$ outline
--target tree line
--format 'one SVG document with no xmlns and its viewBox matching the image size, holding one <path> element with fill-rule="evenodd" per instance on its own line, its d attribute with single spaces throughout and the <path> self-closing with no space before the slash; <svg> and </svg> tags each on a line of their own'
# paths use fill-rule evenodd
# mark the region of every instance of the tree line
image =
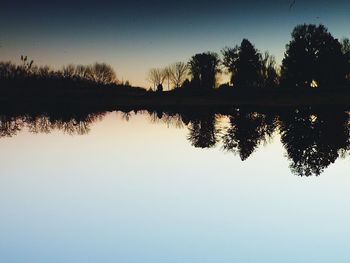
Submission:
<svg viewBox="0 0 350 263">
<path fill-rule="evenodd" d="M 79 82 L 102 85 L 110 85 L 119 83 L 114 69 L 109 65 L 105 63 L 96 63 L 89 65 L 75 65 L 71 64 L 63 67 L 61 69 L 55 70 L 47 66 L 36 66 L 33 60 L 29 60 L 27 56 L 21 56 L 21 63 L 18 65 L 11 62 L 0 62 L 0 81 L 58 81 L 63 80 L 76 83 Z"/>
<path fill-rule="evenodd" d="M 148 74 L 148 79 L 152 85 L 153 90 L 162 91 L 166 85 L 167 89 L 190 88 L 204 91 L 208 91 L 218 86 L 218 73 L 224 72 L 230 74 L 230 82 L 220 87 L 232 87 L 243 90 L 255 88 L 273 88 L 281 86 L 292 88 L 323 88 L 344 87 L 350 85 L 350 41 L 346 38 L 339 40 L 333 37 L 324 25 L 303 24 L 295 27 L 291 33 L 292 40 L 287 44 L 281 67 L 277 65 L 275 57 L 266 52 L 262 53 L 247 39 L 243 39 L 240 45 L 225 48 L 221 50 L 221 56 L 214 52 L 207 52 L 195 54 L 187 63 L 178 62 L 168 67 L 151 69 Z"/>
<path fill-rule="evenodd" d="M 301 88 L 341 88 L 350 86 L 350 40 L 346 38 L 339 40 L 333 37 L 324 25 L 303 24 L 295 27 L 292 32 L 290 41 L 286 46 L 286 50 L 281 65 L 277 65 L 275 57 L 266 52 L 262 53 L 247 39 L 243 39 L 240 45 L 222 48 L 220 55 L 214 52 L 206 52 L 193 55 L 188 62 L 177 62 L 164 68 L 152 68 L 148 74 L 148 79 L 152 86 L 151 89 L 159 91 L 176 89 L 192 90 L 196 92 L 209 91 L 216 87 L 227 88 L 233 87 L 238 90 L 250 90 L 256 88 L 272 89 L 278 87 Z M 32 60 L 25 56 L 21 56 L 21 63 L 18 65 L 11 62 L 0 62 L 0 79 L 2 89 L 14 83 L 19 83 L 23 86 L 47 86 L 47 83 L 52 84 L 62 83 L 64 87 L 87 86 L 111 86 L 120 85 L 130 87 L 129 81 L 123 82 L 118 81 L 117 76 L 113 68 L 105 63 L 97 63 L 89 65 L 67 65 L 58 70 L 45 66 L 36 66 Z M 228 73 L 230 78 L 229 82 L 219 86 L 218 73 Z"/>
</svg>

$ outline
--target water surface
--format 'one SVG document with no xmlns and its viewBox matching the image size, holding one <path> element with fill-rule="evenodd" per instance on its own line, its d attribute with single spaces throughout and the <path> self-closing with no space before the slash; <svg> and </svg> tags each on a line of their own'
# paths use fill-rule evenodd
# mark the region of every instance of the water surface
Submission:
<svg viewBox="0 0 350 263">
<path fill-rule="evenodd" d="M 348 155 L 348 114 L 343 112 L 336 115 L 294 112 L 283 115 L 269 115 L 236 111 L 227 116 L 216 114 L 181 115 L 120 113 L 116 112 L 78 116 L 1 116 L 0 147 L 1 172 L 0 179 L 0 262 L 128 262 L 313 262 L 349 262 L 350 181 L 348 173 L 350 166 Z"/>
</svg>

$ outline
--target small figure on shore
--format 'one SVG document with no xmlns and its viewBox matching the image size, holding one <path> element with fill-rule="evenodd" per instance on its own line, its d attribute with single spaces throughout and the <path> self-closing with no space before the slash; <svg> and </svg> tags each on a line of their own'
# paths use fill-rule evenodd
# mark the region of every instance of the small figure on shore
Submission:
<svg viewBox="0 0 350 263">
<path fill-rule="evenodd" d="M 157 86 L 157 90 L 156 91 L 160 93 L 161 92 L 163 91 L 163 86 L 164 85 L 160 84 Z"/>
</svg>

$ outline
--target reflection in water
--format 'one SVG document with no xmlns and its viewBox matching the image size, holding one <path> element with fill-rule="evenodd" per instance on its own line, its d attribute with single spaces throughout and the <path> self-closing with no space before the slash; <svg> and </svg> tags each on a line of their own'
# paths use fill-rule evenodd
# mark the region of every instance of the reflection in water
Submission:
<svg viewBox="0 0 350 263">
<path fill-rule="evenodd" d="M 149 114 L 151 123 L 164 123 L 172 127 L 189 129 L 187 139 L 195 148 L 211 148 L 220 144 L 223 151 L 231 152 L 240 156 L 242 161 L 246 160 L 260 146 L 269 142 L 276 134 L 280 134 L 282 143 L 286 151 L 290 164 L 291 171 L 297 175 L 303 176 L 320 175 L 326 168 L 340 157 L 345 157 L 350 149 L 350 142 L 349 113 L 342 111 L 313 111 L 309 109 L 288 111 L 276 113 L 267 112 L 263 113 L 238 109 L 229 113 L 219 115 L 212 112 L 184 112 L 180 113 L 156 111 L 128 111 L 122 112 L 122 119 L 127 121 L 135 114 Z M 6 114 L 0 115 L 0 137 L 10 137 L 25 129 L 32 133 L 49 133 L 55 130 L 59 130 L 70 135 L 83 135 L 89 133 L 91 124 L 103 118 L 106 114 L 101 112 L 90 113 L 61 114 Z"/>
<path fill-rule="evenodd" d="M 290 166 L 292 172 L 297 175 L 302 176 L 320 175 L 325 169 L 339 157 L 344 157 L 350 149 L 349 113 L 342 111 L 322 111 L 316 112 L 309 110 L 304 110 L 286 111 L 278 114 L 272 113 L 262 113 L 240 110 L 236 110 L 233 112 L 224 116 L 228 118 L 228 127 L 221 129 L 217 129 L 217 115 L 210 113 L 191 118 L 188 114 L 169 115 L 161 116 L 159 120 L 162 120 L 169 124 L 173 123 L 168 119 L 175 118 L 177 123 L 181 118 L 183 123 L 188 127 L 189 133 L 188 139 L 194 147 L 205 148 L 210 148 L 216 145 L 221 137 L 222 149 L 239 155 L 242 161 L 246 160 L 261 144 L 265 144 L 270 141 L 278 131 L 281 136 L 281 141 L 287 151 L 287 156 L 291 163 Z"/>
<path fill-rule="evenodd" d="M 215 115 L 205 115 L 203 116 L 199 116 L 194 118 L 190 120 L 190 123 L 188 127 L 189 131 L 188 139 L 194 147 L 199 148 L 210 148 L 215 146 L 218 140 L 218 130 L 216 127 L 216 119 Z"/>
<path fill-rule="evenodd" d="M 261 143 L 266 143 L 272 136 L 277 126 L 275 116 L 271 115 L 261 114 L 254 112 L 237 111 L 229 116 L 230 121 L 230 125 L 222 137 L 223 143 L 223 148 L 228 151 L 238 153 L 242 161 L 246 160 L 255 150 Z"/>
<path fill-rule="evenodd" d="M 20 130 L 26 129 L 32 133 L 49 133 L 55 130 L 60 130 L 67 134 L 72 135 L 82 135 L 87 134 L 90 130 L 90 125 L 95 122 L 102 119 L 105 113 L 82 113 L 78 114 L 43 114 L 9 115 L 0 115 L 0 137 L 11 137 L 16 135 Z"/>
<path fill-rule="evenodd" d="M 285 114 L 281 115 L 280 130 L 281 136 L 281 140 L 287 152 L 289 158 L 292 162 L 290 166 L 293 173 L 303 176 L 318 175 L 326 168 L 337 159 L 340 155 L 344 155 L 349 149 L 349 129 L 348 122 L 349 116 L 343 112 L 322 112 L 313 114 L 308 111 L 295 111 L 294 114 Z"/>
<path fill-rule="evenodd" d="M 168 127 L 183 128 L 189 123 L 187 122 L 185 122 L 182 115 L 178 114 L 173 114 L 169 113 L 167 114 L 163 114 L 163 112 L 149 111 L 148 114 L 150 115 L 150 119 L 152 123 L 166 123 Z"/>
</svg>

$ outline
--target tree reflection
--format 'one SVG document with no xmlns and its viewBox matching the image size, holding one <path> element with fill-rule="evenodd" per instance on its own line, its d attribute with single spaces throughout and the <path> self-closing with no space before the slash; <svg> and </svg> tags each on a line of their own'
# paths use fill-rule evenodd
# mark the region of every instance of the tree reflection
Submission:
<svg viewBox="0 0 350 263">
<path fill-rule="evenodd" d="M 288 157 L 292 162 L 290 166 L 292 172 L 298 175 L 303 176 L 319 175 L 343 153 L 349 150 L 349 142 L 348 115 L 343 112 L 332 112 L 332 111 L 313 113 L 309 111 L 296 111 L 292 114 L 285 114 L 281 116 L 280 133 L 281 131 L 281 140 L 287 152 Z"/>
<path fill-rule="evenodd" d="M 23 128 L 24 124 L 21 118 L 3 115 L 1 115 L 0 118 L 0 137 L 11 137 L 15 135 Z"/>
<path fill-rule="evenodd" d="M 187 126 L 189 133 L 187 138 L 194 147 L 199 148 L 211 148 L 217 145 L 221 141 L 223 150 L 239 155 L 242 161 L 246 160 L 258 147 L 272 139 L 277 129 L 280 131 L 281 141 L 287 152 L 287 157 L 291 162 L 290 167 L 292 172 L 297 175 L 302 176 L 320 175 L 326 168 L 338 158 L 344 156 L 350 150 L 349 129 L 349 115 L 342 111 L 324 111 L 312 112 L 311 110 L 283 111 L 279 113 L 262 113 L 246 110 L 235 110 L 232 114 L 226 115 L 229 119 L 228 127 L 222 131 L 218 128 L 220 119 L 213 113 L 199 113 L 190 112 L 174 113 L 153 111 L 149 112 L 153 123 L 157 123 L 161 122 L 174 127 L 180 127 Z"/>
<path fill-rule="evenodd" d="M 184 128 L 185 124 L 183 119 L 183 115 L 176 113 L 163 113 L 161 114 L 157 111 L 150 111 L 149 113 L 151 122 L 154 123 L 164 123 L 169 127 L 180 128 L 178 129 Z"/>
<path fill-rule="evenodd" d="M 260 144 L 267 141 L 267 139 L 271 137 L 276 127 L 276 123 L 274 115 L 261 114 L 254 112 L 236 111 L 235 113 L 229 116 L 230 121 L 230 125 L 226 132 L 222 137 L 223 145 L 223 149 L 234 153 L 239 155 L 242 161 L 247 159 L 256 149 Z"/>
<path fill-rule="evenodd" d="M 194 147 L 199 148 L 211 148 L 215 146 L 218 140 L 218 130 L 216 126 L 216 119 L 215 115 L 211 114 L 210 115 L 197 117 L 191 120 L 188 128 L 189 132 L 188 139 Z"/>
<path fill-rule="evenodd" d="M 126 109 L 121 113 L 121 119 L 126 120 L 139 113 L 148 114 L 152 123 L 164 123 L 168 126 L 179 128 L 187 127 L 188 131 L 187 139 L 195 148 L 211 148 L 222 142 L 223 151 L 232 152 L 240 156 L 241 160 L 246 160 L 260 146 L 268 142 L 274 136 L 276 130 L 279 129 L 282 144 L 286 150 L 287 156 L 290 161 L 290 168 L 293 173 L 300 176 L 320 175 L 326 168 L 340 157 L 346 156 L 350 149 L 350 125 L 349 113 L 340 110 L 336 111 L 313 111 L 309 109 L 290 111 L 282 111 L 278 113 L 263 113 L 246 110 L 235 110 L 227 115 L 227 112 L 220 115 L 210 112 L 187 111 L 177 112 L 168 112 L 157 110 L 141 111 Z M 102 112 L 59 113 L 51 112 L 52 113 L 8 114 L 0 115 L 0 137 L 9 137 L 17 135 L 20 131 L 25 130 L 32 133 L 50 133 L 54 131 L 59 131 L 71 135 L 83 135 L 90 132 L 92 124 L 100 120 L 106 115 Z M 222 130 L 222 116 L 228 117 L 228 127 Z"/>
<path fill-rule="evenodd" d="M 90 130 L 91 124 L 99 120 L 103 117 L 105 113 L 92 113 L 70 114 L 62 114 L 53 113 L 49 114 L 29 114 L 14 116 L 0 115 L 0 137 L 11 137 L 17 135 L 17 133 L 24 129 L 25 129 L 32 133 L 50 133 L 55 130 L 58 130 L 70 135 L 82 135 L 87 134 Z"/>
<path fill-rule="evenodd" d="M 168 112 L 150 111 L 150 119 L 152 123 L 157 123 L 161 122 L 173 127 L 178 128 L 182 128 L 185 126 L 187 126 L 189 133 L 187 138 L 194 147 L 199 148 L 210 148 L 214 147 L 217 143 L 219 138 L 218 139 L 219 130 L 216 126 L 216 117 L 214 113 L 205 112 L 203 113 L 196 113 L 187 111 L 179 113 Z"/>
</svg>

